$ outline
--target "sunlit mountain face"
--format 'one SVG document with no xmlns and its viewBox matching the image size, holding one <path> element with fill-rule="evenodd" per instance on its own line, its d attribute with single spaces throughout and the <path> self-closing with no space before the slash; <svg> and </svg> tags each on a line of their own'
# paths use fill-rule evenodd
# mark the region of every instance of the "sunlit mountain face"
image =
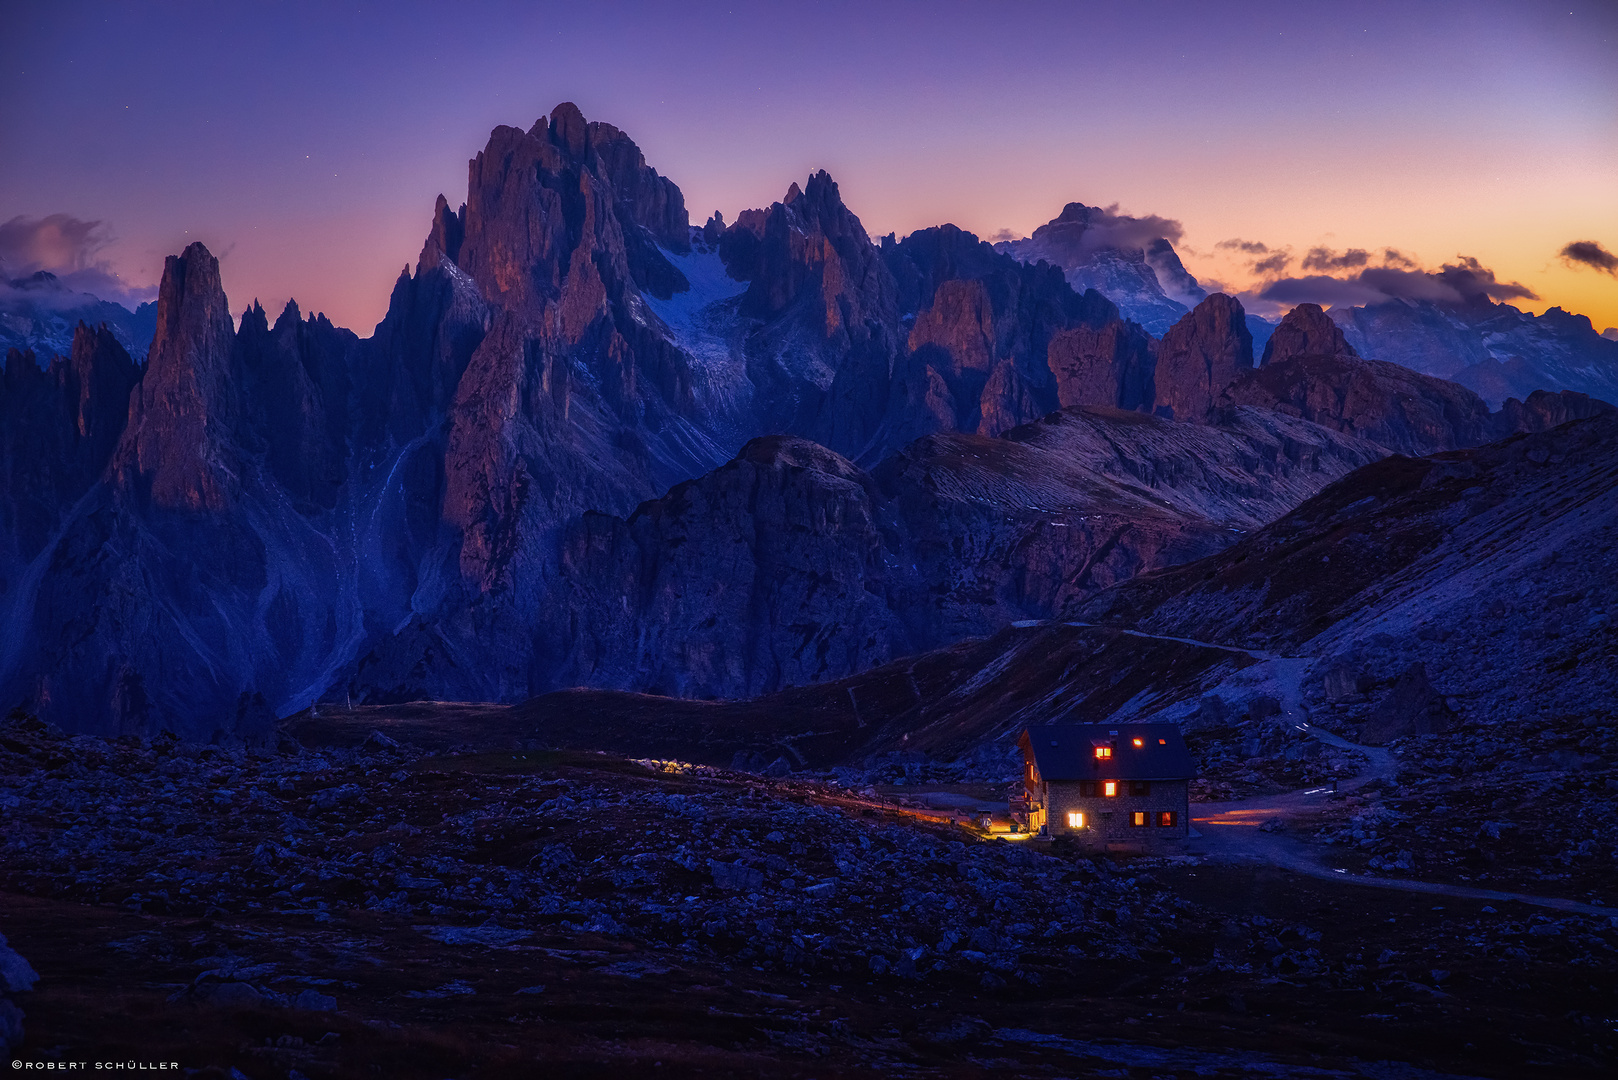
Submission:
<svg viewBox="0 0 1618 1080">
<path fill-rule="evenodd" d="M 1615 880 L 1618 337 L 1609 164 L 1610 11 L 1313 9 L 1034 8 L 1002 11 L 813 10 L 461 11 L 453 34 L 438 13 L 43 10 L 19 18 L 12 60 L 0 248 L 0 1035 L 21 1070 L 96 1060 L 237 1076 L 596 1074 L 1561 1076 L 1611 1072 Z"/>
</svg>

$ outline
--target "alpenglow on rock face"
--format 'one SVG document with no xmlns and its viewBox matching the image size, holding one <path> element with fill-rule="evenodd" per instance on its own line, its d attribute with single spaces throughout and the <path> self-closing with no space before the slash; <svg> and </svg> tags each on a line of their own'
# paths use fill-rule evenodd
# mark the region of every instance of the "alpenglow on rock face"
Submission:
<svg viewBox="0 0 1618 1080">
<path fill-rule="evenodd" d="M 775 204 L 692 229 L 679 188 L 651 168 L 629 136 L 564 104 L 528 129 L 500 127 L 469 165 L 465 204 L 436 201 L 418 262 L 400 273 L 385 317 L 364 340 L 291 302 L 273 319 L 255 300 L 234 326 L 217 260 L 199 243 L 166 261 L 149 361 L 138 367 L 111 329 L 77 328 L 69 355 L 48 364 L 13 349 L 0 395 L 0 706 L 24 704 L 67 729 L 109 735 L 171 730 L 200 741 L 268 739 L 274 720 L 323 699 L 511 701 L 573 684 L 727 697 L 849 675 L 876 663 L 1039 617 L 1135 574 L 1216 551 L 1341 476 L 1394 450 L 1418 454 L 1602 411 L 1592 399 L 1540 394 L 1494 414 L 1454 384 L 1335 352 L 1313 355 L 1319 313 L 1299 312 L 1265 367 L 1254 369 L 1239 303 L 1207 296 L 1157 340 L 1097 291 L 1077 292 L 1056 266 L 1023 263 L 950 225 L 873 243 L 827 173 L 817 172 Z"/>
</svg>

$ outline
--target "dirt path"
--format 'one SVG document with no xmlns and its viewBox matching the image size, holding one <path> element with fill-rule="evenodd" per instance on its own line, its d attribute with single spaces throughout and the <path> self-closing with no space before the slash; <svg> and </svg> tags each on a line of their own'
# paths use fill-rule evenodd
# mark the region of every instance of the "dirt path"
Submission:
<svg viewBox="0 0 1618 1080">
<path fill-rule="evenodd" d="M 1330 865 L 1329 853 L 1282 831 L 1264 831 L 1263 826 L 1270 822 L 1289 822 L 1320 808 L 1334 791 L 1347 792 L 1396 773 L 1397 763 L 1388 749 L 1355 744 L 1301 721 L 1296 728 L 1325 743 L 1362 754 L 1369 760 L 1366 768 L 1353 778 L 1294 792 L 1232 802 L 1200 804 L 1193 812 L 1193 826 L 1200 835 L 1189 842 L 1193 851 L 1219 861 L 1265 863 L 1311 877 L 1353 885 L 1485 901 L 1511 901 L 1573 913 L 1618 918 L 1618 909 L 1532 894 L 1358 874 Z"/>
<path fill-rule="evenodd" d="M 1126 635 L 1156 640 L 1164 640 L 1189 645 L 1245 655 L 1261 661 L 1269 661 L 1287 659 L 1274 654 L 1244 648 L 1197 640 L 1153 634 L 1104 624 L 1097 624 L 1075 621 L 1064 621 L 1062 625 L 1078 628 L 1089 628 L 1110 630 Z M 1036 620 L 1012 625 L 1040 625 Z"/>
<path fill-rule="evenodd" d="M 1328 864 L 1326 852 L 1282 831 L 1266 831 L 1261 827 L 1271 821 L 1288 822 L 1320 808 L 1333 792 L 1347 792 L 1395 775 L 1399 764 L 1387 748 L 1358 745 L 1311 724 L 1300 686 L 1315 660 L 1307 657 L 1289 657 L 1244 648 L 1082 622 L 1066 622 L 1069 626 L 1112 630 L 1135 637 L 1163 640 L 1246 655 L 1260 662 L 1239 675 L 1244 683 L 1273 690 L 1283 719 L 1299 731 L 1333 747 L 1358 753 L 1367 759 L 1367 766 L 1358 775 L 1338 782 L 1274 796 L 1232 802 L 1200 804 L 1193 813 L 1194 828 L 1201 834 L 1190 842 L 1193 852 L 1224 861 L 1265 863 L 1319 879 L 1391 890 L 1500 902 L 1511 901 L 1568 912 L 1618 918 L 1618 909 L 1531 894 L 1357 874 Z"/>
</svg>

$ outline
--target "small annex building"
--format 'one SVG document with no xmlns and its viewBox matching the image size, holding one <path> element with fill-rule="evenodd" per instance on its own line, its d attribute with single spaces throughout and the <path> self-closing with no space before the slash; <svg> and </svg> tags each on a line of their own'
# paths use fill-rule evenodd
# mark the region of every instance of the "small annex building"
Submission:
<svg viewBox="0 0 1618 1080">
<path fill-rule="evenodd" d="M 1012 814 L 1033 834 L 1069 837 L 1089 843 L 1147 845 L 1187 838 L 1189 827 L 1189 784 L 1197 772 L 1177 724 L 1167 723 L 1101 725 L 1052 725 L 1027 728 L 1017 741 L 1024 760 L 1022 799 L 1013 801 Z"/>
</svg>

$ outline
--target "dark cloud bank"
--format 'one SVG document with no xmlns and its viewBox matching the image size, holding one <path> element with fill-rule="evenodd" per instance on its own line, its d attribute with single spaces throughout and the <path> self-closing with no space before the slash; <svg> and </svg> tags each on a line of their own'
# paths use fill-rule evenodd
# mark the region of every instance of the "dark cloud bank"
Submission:
<svg viewBox="0 0 1618 1080">
<path fill-rule="evenodd" d="M 1395 249 L 1384 249 L 1376 266 L 1369 251 L 1352 248 L 1342 252 L 1316 246 L 1305 255 L 1300 267 L 1317 273 L 1288 277 L 1277 277 L 1264 283 L 1253 294 L 1257 299 L 1282 306 L 1313 302 L 1324 306 L 1376 304 L 1394 299 L 1464 305 L 1481 301 L 1538 300 L 1536 293 L 1520 283 L 1503 281 L 1474 257 L 1461 256 L 1436 271 L 1420 270 L 1414 260 Z M 1282 272 L 1291 256 L 1276 253 L 1252 263 L 1254 271 L 1261 274 Z"/>
</svg>

